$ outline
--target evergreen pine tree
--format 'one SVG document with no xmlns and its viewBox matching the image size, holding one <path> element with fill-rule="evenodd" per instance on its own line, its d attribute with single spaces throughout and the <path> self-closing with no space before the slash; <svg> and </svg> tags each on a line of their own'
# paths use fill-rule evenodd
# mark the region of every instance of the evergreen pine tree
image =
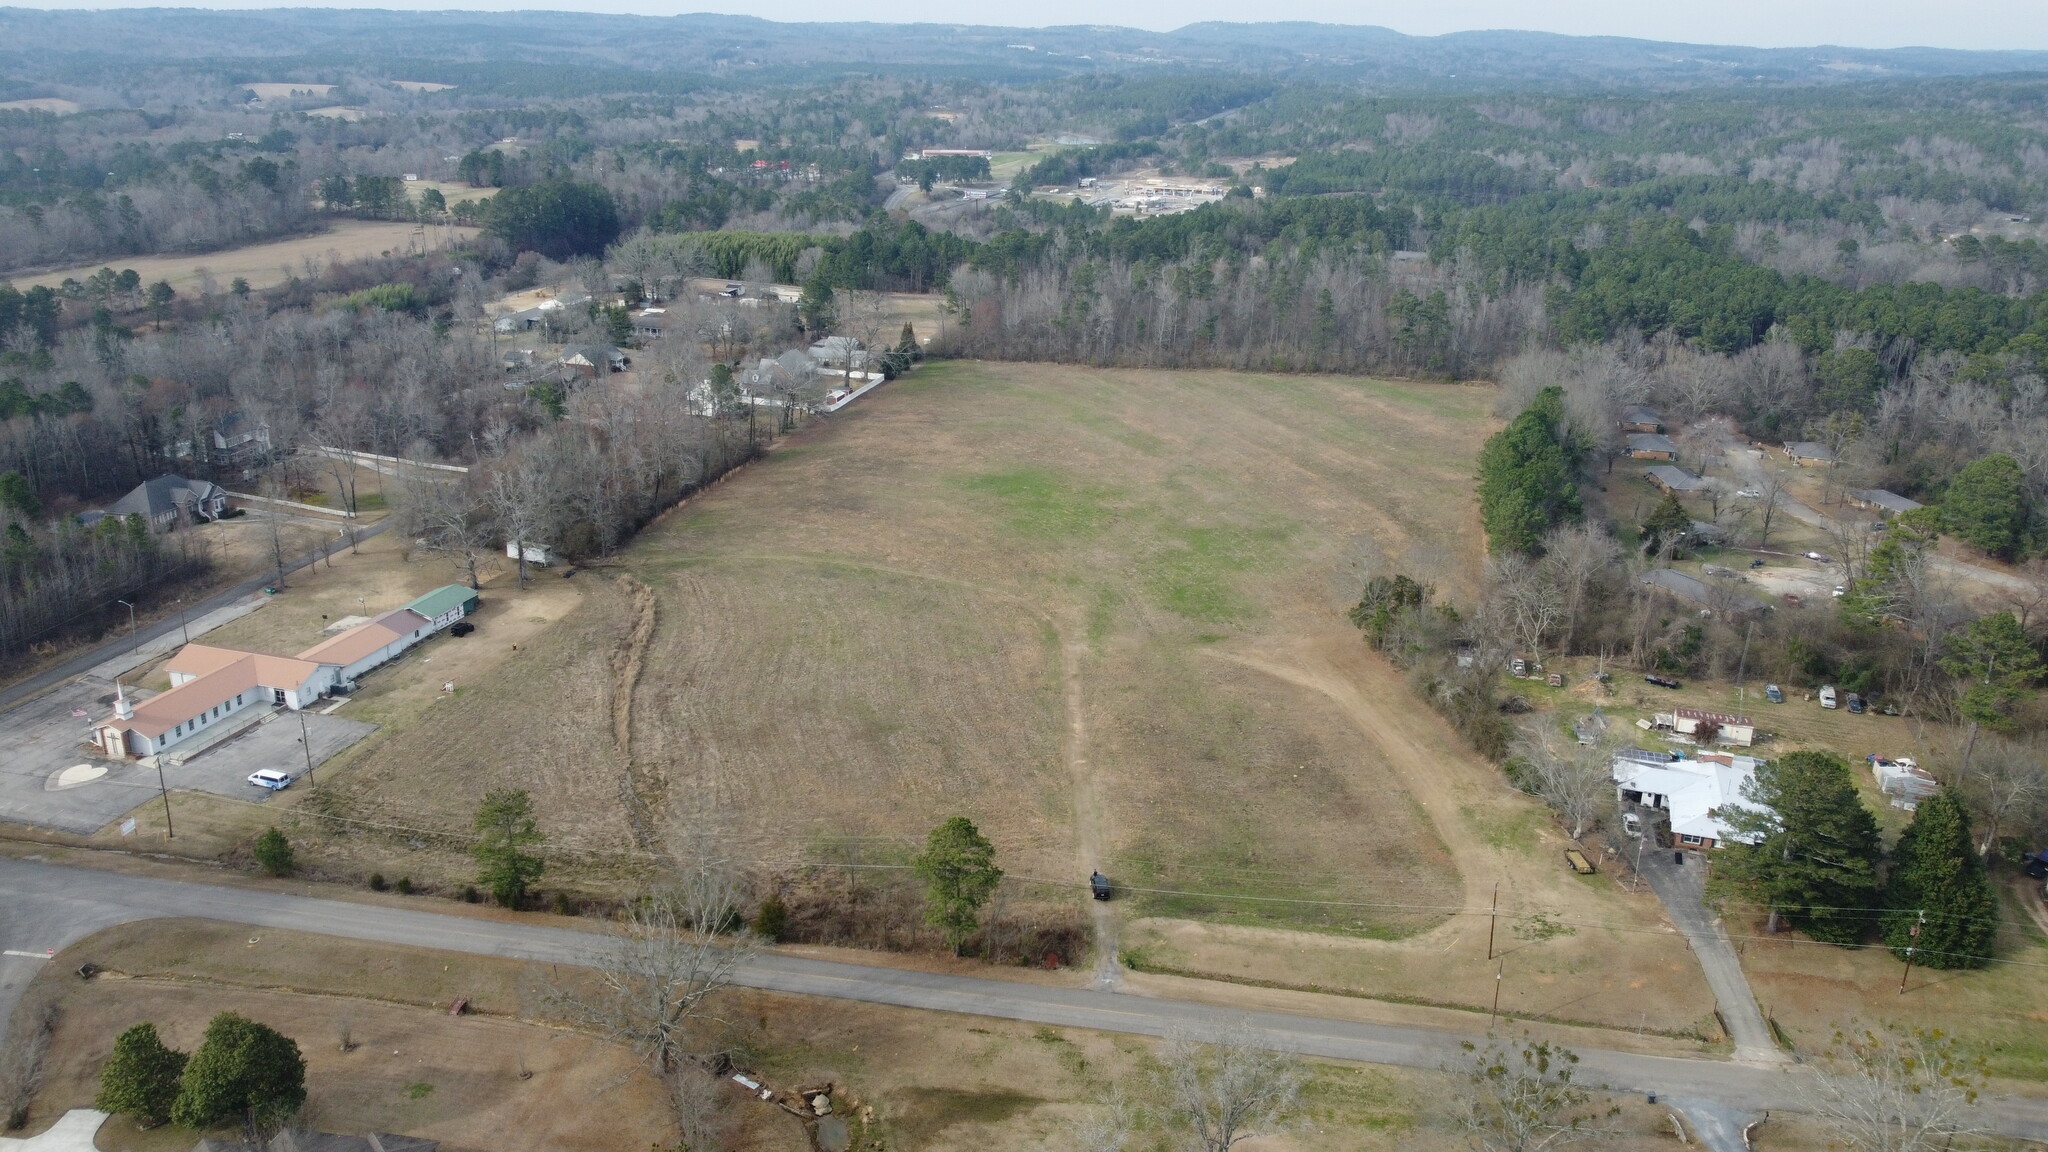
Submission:
<svg viewBox="0 0 2048 1152">
<path fill-rule="evenodd" d="M 1897 844 L 1885 902 L 1888 910 L 1883 923 L 1885 943 L 1903 960 L 1908 946 L 1914 948 L 1913 962 L 1932 968 L 1980 967 L 1988 962 L 1997 925 L 1997 899 L 1974 848 L 1967 811 L 1951 791 L 1946 790 L 1919 803 L 1914 819 Z M 1910 933 L 1915 924 L 1921 926 L 1917 940 Z"/>
<path fill-rule="evenodd" d="M 1673 493 L 1668 491 L 1641 526 L 1645 553 L 1653 554 L 1660 552 L 1667 543 L 1675 546 L 1691 529 L 1691 518 Z"/>
<path fill-rule="evenodd" d="M 1744 792 L 1744 805 L 1723 810 L 1726 821 L 1751 843 L 1731 844 L 1727 870 L 1737 884 L 1817 941 L 1847 945 L 1859 942 L 1869 924 L 1868 913 L 1880 896 L 1876 868 L 1883 852 L 1876 821 L 1858 796 L 1849 765 L 1833 753 L 1801 750 L 1762 765 Z"/>
<path fill-rule="evenodd" d="M 142 1127 L 153 1127 L 167 1119 L 180 1090 L 180 1083 L 188 1056 L 165 1045 L 151 1022 L 133 1025 L 116 1038 L 112 1053 L 101 1071 L 100 1088 L 93 1105 L 103 1112 L 130 1114 Z"/>
<path fill-rule="evenodd" d="M 1530 406 L 1483 446 L 1479 461 L 1479 492 L 1482 517 L 1490 551 L 1497 555 L 1537 552 L 1543 536 L 1558 523 L 1579 517 L 1582 507 L 1576 484 L 1579 446 L 1564 430 L 1563 390 L 1555 386 L 1542 390 Z"/>
</svg>

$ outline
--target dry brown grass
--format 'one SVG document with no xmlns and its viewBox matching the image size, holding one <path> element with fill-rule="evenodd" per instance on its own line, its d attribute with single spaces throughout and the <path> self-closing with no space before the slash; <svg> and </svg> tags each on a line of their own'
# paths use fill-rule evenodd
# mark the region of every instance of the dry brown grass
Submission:
<svg viewBox="0 0 2048 1152">
<path fill-rule="evenodd" d="M 47 968 L 36 991 L 58 997 L 63 1015 L 49 1085 L 35 1104 L 32 1129 L 91 1099 L 99 1066 L 119 1030 L 142 1019 L 156 1022 L 169 1043 L 190 1049 L 214 1011 L 237 1010 L 297 1039 L 309 1062 L 309 1125 L 345 1132 L 380 1130 L 430 1135 L 452 1149 L 638 1149 L 674 1140 L 655 1086 L 619 1049 L 535 1020 L 547 1014 L 539 993 L 545 981 L 575 978 L 522 962 L 365 944 L 297 933 L 184 920 L 118 927 L 75 945 Z M 841 1109 L 873 1113 L 870 1148 L 1012 1152 L 1073 1145 L 1075 1128 L 1119 1085 L 1140 1102 L 1150 1100 L 1156 1043 L 1144 1038 L 738 990 L 720 1004 L 742 1064 L 780 1089 L 832 1081 Z M 1295 1123 L 1248 1146 L 1272 1152 L 1437 1151 L 1465 1146 L 1445 1117 L 1453 1081 L 1439 1073 L 1318 1061 Z M 730 1094 L 737 1152 L 798 1152 L 810 1146 L 798 1122 L 734 1090 Z M 184 1152 L 193 1135 L 170 1127 L 143 1134 L 118 1118 L 103 1129 L 98 1143 L 112 1152 Z M 1654 1141 L 1663 1113 L 1624 1100 L 1623 1138 Z M 68 974 L 88 959 L 112 973 L 87 983 Z M 450 1019 L 440 1008 L 465 995 L 478 1015 Z M 336 1039 L 345 1018 L 359 1047 L 343 1054 Z M 1140 1135 L 1141 1143 L 1167 1136 L 1155 1119 Z M 408 1088 L 433 1084 L 418 1100 Z"/>
<path fill-rule="evenodd" d="M 103 266 L 136 270 L 146 284 L 165 279 L 182 295 L 198 291 L 201 270 L 212 275 L 223 292 L 237 276 L 246 278 L 255 289 L 268 288 L 284 282 L 287 275 L 304 275 L 304 264 L 309 260 L 320 266 L 370 257 L 394 251 L 404 254 L 415 226 L 407 222 L 336 220 L 327 231 L 306 236 L 193 255 L 146 256 L 114 259 L 13 278 L 15 285 L 23 290 L 36 285 L 55 287 L 68 277 L 83 280 Z M 429 245 L 439 246 L 444 235 L 465 238 L 476 235 L 475 227 L 428 228 Z"/>
<path fill-rule="evenodd" d="M 61 1015 L 46 1085 L 31 1121 L 37 1128 L 69 1108 L 90 1106 L 100 1068 L 120 1031 L 140 1021 L 153 1021 L 167 1043 L 190 1052 L 214 1014 L 233 1010 L 293 1037 L 307 1061 L 309 1100 L 300 1120 L 310 1127 L 343 1132 L 394 1131 L 439 1139 L 452 1149 L 615 1152 L 671 1142 L 661 1088 L 637 1068 L 628 1053 L 584 1035 L 521 1023 L 503 1014 L 519 1011 L 538 974 L 522 964 L 417 951 L 379 950 L 332 939 L 191 921 L 126 925 L 68 949 L 42 980 L 58 997 Z M 171 1126 L 142 1133 L 119 1117 L 101 1130 L 99 1146 L 115 1152 L 184 1152 L 195 1135 Z M 445 1005 L 458 995 L 470 996 L 483 1016 L 449 1017 Z M 87 958 L 113 973 L 85 983 L 68 974 Z M 337 1039 L 345 1019 L 357 1046 L 343 1053 Z"/>
<path fill-rule="evenodd" d="M 1712 1002 L 1676 936 L 1615 934 L 1595 926 L 1655 919 L 1654 904 L 1566 875 L 1549 821 L 1410 696 L 1397 674 L 1366 653 L 1342 617 L 1361 549 L 1434 552 L 1451 591 L 1466 594 L 1480 551 L 1469 477 L 1492 395 L 1485 388 L 1348 379 L 954 363 L 932 366 L 792 441 L 655 525 L 620 560 L 655 595 L 655 623 L 640 651 L 631 597 L 601 574 L 585 588 L 586 606 L 417 724 L 373 741 L 339 777 L 354 818 L 459 830 L 488 786 L 530 787 L 552 842 L 581 851 L 662 852 L 673 824 L 712 806 L 731 813 L 755 860 L 776 868 L 807 860 L 902 862 L 940 819 L 966 813 L 990 834 L 1011 876 L 1074 886 L 1098 859 L 1119 882 L 1150 890 L 1116 906 L 1138 958 L 1166 967 L 1485 1007 L 1492 991 L 1482 920 L 1450 913 L 1484 907 L 1497 878 L 1511 919 L 1538 910 L 1579 927 L 1520 947 L 1516 1011 L 1680 1031 L 1708 1019 Z M 550 883 L 612 883 L 565 860 Z"/>
</svg>

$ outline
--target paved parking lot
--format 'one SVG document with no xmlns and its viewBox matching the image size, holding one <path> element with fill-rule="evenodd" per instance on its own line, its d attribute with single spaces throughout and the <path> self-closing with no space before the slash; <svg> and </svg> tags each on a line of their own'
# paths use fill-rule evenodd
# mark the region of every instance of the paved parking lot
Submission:
<svg viewBox="0 0 2048 1152">
<path fill-rule="evenodd" d="M 94 833 L 156 795 L 158 772 L 135 761 L 114 761 L 95 757 L 84 743 L 89 719 L 104 716 L 115 691 L 111 683 L 88 677 L 70 682 L 0 715 L 0 820 L 78 834 Z M 258 768 L 276 768 L 301 778 L 307 768 L 296 715 L 281 711 L 272 722 L 255 725 L 181 766 L 165 767 L 165 781 L 173 790 L 197 790 L 258 802 L 272 794 L 245 781 Z M 308 713 L 305 717 L 315 767 L 370 733 L 376 726 L 339 717 Z M 86 719 L 72 715 L 74 708 L 88 713 Z"/>
</svg>

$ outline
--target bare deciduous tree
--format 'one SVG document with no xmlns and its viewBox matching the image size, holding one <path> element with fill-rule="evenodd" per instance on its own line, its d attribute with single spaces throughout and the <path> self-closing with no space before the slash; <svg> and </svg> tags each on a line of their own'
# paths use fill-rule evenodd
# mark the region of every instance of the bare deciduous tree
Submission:
<svg viewBox="0 0 2048 1152">
<path fill-rule="evenodd" d="M 1765 468 L 1755 490 L 1759 493 L 1756 503 L 1758 522 L 1757 547 L 1766 548 L 1777 512 L 1786 504 L 1787 496 L 1782 479 L 1772 470 Z"/>
<path fill-rule="evenodd" d="M 1995 850 L 2001 828 L 2029 825 L 2048 799 L 2048 754 L 2038 736 L 2023 742 L 1988 733 L 1979 735 L 1958 785 L 1981 821 L 1978 853 L 1987 857 Z"/>
<path fill-rule="evenodd" d="M 1590 1109 L 1592 1094 L 1574 1081 L 1577 1054 L 1544 1041 L 1527 1041 L 1517 1047 L 1491 1043 L 1483 1049 L 1467 1042 L 1470 1062 L 1451 1071 L 1462 1073 L 1470 1087 L 1462 1096 L 1459 1120 L 1473 1146 L 1486 1152 L 1540 1152 L 1603 1136 L 1602 1121 L 1619 1110 L 1611 1108 L 1604 1114 Z"/>
<path fill-rule="evenodd" d="M 700 1068 L 687 1063 L 678 1067 L 666 1077 L 671 1109 L 677 1121 L 681 1137 L 681 1152 L 715 1152 L 728 1146 L 734 1118 L 727 1106 L 730 1090 L 716 1078 Z"/>
<path fill-rule="evenodd" d="M 1540 728 L 1519 740 L 1516 751 L 1522 765 L 1522 786 L 1558 812 L 1575 841 L 1598 824 L 1615 803 L 1609 753 L 1605 749 L 1566 741 L 1547 728 Z"/>
<path fill-rule="evenodd" d="M 1077 1152 L 1124 1152 L 1136 1130 L 1140 1120 L 1137 1109 L 1119 1085 L 1114 1088 L 1104 1105 L 1081 1122 L 1074 1131 L 1074 1147 Z"/>
<path fill-rule="evenodd" d="M 1608 533 L 1595 524 L 1582 522 L 1560 526 L 1544 542 L 1545 553 L 1540 566 L 1559 592 L 1563 633 L 1559 640 L 1561 652 L 1572 653 L 1579 625 L 1584 615 L 1588 593 L 1598 578 L 1620 559 L 1620 546 Z"/>
<path fill-rule="evenodd" d="M 1939 1032 L 1888 1028 L 1835 1036 L 1826 1061 L 1817 1065 L 1814 1077 L 1805 1085 L 1809 1108 L 1841 1139 L 1862 1152 L 1931 1152 L 1949 1147 L 1956 1137 L 1978 1133 L 1971 1107 L 1983 1082 L 1982 1062 L 1973 1062 L 1959 1050 L 1953 1039 Z"/>
<path fill-rule="evenodd" d="M 480 568 L 494 555 L 493 544 L 496 532 L 487 509 L 458 478 L 433 475 L 422 469 L 410 469 L 401 477 L 400 508 L 403 529 L 430 551 L 444 554 L 457 566 L 472 589 L 480 588 Z"/>
<path fill-rule="evenodd" d="M 1283 1122 L 1294 1107 L 1307 1078 L 1307 1070 L 1296 1056 L 1269 1048 L 1247 1024 L 1231 1027 L 1207 1043 L 1186 1035 L 1172 1036 L 1163 1057 L 1165 1091 L 1174 1115 L 1188 1126 L 1194 1146 L 1205 1152 L 1226 1152 L 1243 1140 Z"/>
<path fill-rule="evenodd" d="M 1518 647 L 1540 662 L 1544 642 L 1564 613 L 1564 597 L 1548 571 L 1533 564 L 1520 555 L 1512 554 L 1488 560 L 1488 598 L 1498 600 L 1502 607 L 1501 617 L 1509 624 Z"/>
<path fill-rule="evenodd" d="M 549 998 L 577 1021 L 626 1046 L 666 1076 L 675 1072 L 689 1056 L 689 1035 L 697 1021 L 708 1019 L 709 1002 L 732 983 L 737 970 L 756 952 L 757 940 L 740 925 L 745 886 L 731 864 L 706 846 L 680 867 L 675 877 L 632 902 L 616 942 L 592 958 L 600 981 L 596 995 L 585 995 L 566 989 L 551 990 Z"/>
</svg>

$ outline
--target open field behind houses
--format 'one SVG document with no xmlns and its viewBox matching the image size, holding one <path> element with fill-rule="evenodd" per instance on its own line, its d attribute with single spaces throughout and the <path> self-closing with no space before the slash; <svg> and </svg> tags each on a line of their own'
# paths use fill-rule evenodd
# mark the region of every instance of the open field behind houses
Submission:
<svg viewBox="0 0 2048 1152">
<path fill-rule="evenodd" d="M 303 276 L 307 260 L 317 266 L 406 251 L 417 225 L 401 222 L 337 220 L 326 232 L 205 253 L 160 255 L 114 258 L 79 266 L 11 277 L 11 282 L 20 290 L 39 285 L 55 287 L 68 278 L 84 280 L 101 267 L 136 270 L 146 284 L 166 279 L 181 295 L 198 291 L 203 273 L 213 276 L 218 291 L 226 291 L 236 276 L 247 278 L 253 288 L 269 288 L 284 282 L 288 275 Z M 440 247 L 446 239 L 467 239 L 479 230 L 466 226 L 429 226 L 425 233 L 429 247 Z"/>
<path fill-rule="evenodd" d="M 1469 476 L 1493 395 L 1488 388 L 1335 378 L 944 362 L 891 385 L 666 516 L 621 556 L 620 568 L 579 577 L 584 606 L 433 711 L 433 724 L 398 728 L 359 747 L 328 798 L 352 818 L 463 831 L 486 788 L 527 786 L 555 843 L 661 855 L 679 827 L 710 811 L 744 834 L 750 857 L 775 870 L 808 861 L 902 862 L 944 817 L 966 813 L 992 837 L 1011 876 L 1077 887 L 1095 863 L 1135 892 L 1116 904 L 1131 957 L 1153 966 L 1486 1008 L 1494 984 L 1484 914 L 1496 879 L 1524 979 L 1508 991 L 1516 1011 L 1692 1033 L 1712 1004 L 1680 939 L 1659 927 L 1653 899 L 1566 874 L 1550 820 L 1416 701 L 1343 619 L 1361 552 L 1441 552 L 1443 579 L 1460 596 L 1480 563 Z"/>
</svg>

